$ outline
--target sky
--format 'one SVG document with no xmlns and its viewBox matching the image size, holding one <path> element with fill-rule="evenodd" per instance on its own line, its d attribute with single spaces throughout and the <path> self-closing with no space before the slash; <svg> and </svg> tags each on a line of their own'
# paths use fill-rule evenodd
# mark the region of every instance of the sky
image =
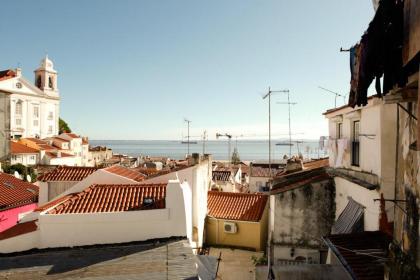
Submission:
<svg viewBox="0 0 420 280">
<path fill-rule="evenodd" d="M 58 84 L 61 98 L 60 115 L 76 133 L 87 136 L 91 139 L 141 140 L 164 139 L 178 140 L 187 134 L 184 118 L 191 120 L 190 136 L 199 137 L 206 129 L 210 139 L 214 139 L 217 132 L 254 139 L 268 137 L 268 102 L 261 97 L 270 87 L 274 90 L 289 89 L 291 102 L 296 102 L 291 111 L 291 121 L 294 138 L 315 139 L 328 134 L 327 122 L 321 112 L 334 107 L 334 95 L 317 88 L 321 86 L 343 94 L 348 94 L 350 77 L 348 52 L 339 52 L 340 47 L 349 48 L 358 41 L 372 19 L 374 12 L 371 0 L 352 0 L 250 1 L 246 0 L 178 1 L 126 1 L 79 1 L 7 1 L 1 4 L 0 15 L 1 20 L 0 33 L 3 39 L 0 45 L 0 69 L 21 67 L 26 78 L 34 81 L 34 71 L 47 53 L 58 73 Z M 286 105 L 276 103 L 287 101 L 287 95 L 279 93 L 272 97 L 272 136 L 281 138 L 288 134 L 288 113 Z M 343 99 L 339 98 L 336 105 L 343 105 Z"/>
</svg>

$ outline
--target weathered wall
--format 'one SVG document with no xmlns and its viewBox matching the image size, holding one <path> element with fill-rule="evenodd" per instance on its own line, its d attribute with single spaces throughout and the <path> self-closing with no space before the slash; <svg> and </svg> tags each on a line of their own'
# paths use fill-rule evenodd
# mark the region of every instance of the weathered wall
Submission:
<svg viewBox="0 0 420 280">
<path fill-rule="evenodd" d="M 397 179 L 396 199 L 407 200 L 407 202 L 398 204 L 408 213 L 406 214 L 399 208 L 395 206 L 395 212 L 396 218 L 394 226 L 394 238 L 407 254 L 417 260 L 417 266 L 420 267 L 419 255 L 420 256 L 418 241 L 419 237 L 419 213 L 420 203 L 419 199 L 420 195 L 420 152 L 409 148 L 411 144 L 417 140 L 417 122 L 402 110 L 399 110 L 399 127 Z M 407 104 L 403 105 L 414 115 L 417 115 L 417 103 L 412 103 L 411 105 Z"/>
<path fill-rule="evenodd" d="M 10 124 L 10 95 L 6 93 L 4 93 L 0 91 L 0 160 L 5 159 L 9 154 L 9 144 L 7 140 L 10 138 L 10 132 L 9 134 Z"/>
<path fill-rule="evenodd" d="M 281 248 L 295 248 L 296 253 L 298 248 L 307 249 L 311 252 L 318 250 L 323 244 L 320 239 L 323 236 L 328 235 L 334 222 L 335 212 L 335 187 L 332 180 L 325 180 L 321 182 L 312 183 L 296 189 L 280 193 L 275 195 L 274 206 L 274 215 L 273 219 L 274 223 L 274 229 L 272 238 L 272 242 L 274 246 L 274 259 L 281 259 L 288 256 L 288 259 L 293 259 L 298 255 L 290 256 L 290 250 L 288 254 L 283 254 Z"/>
</svg>

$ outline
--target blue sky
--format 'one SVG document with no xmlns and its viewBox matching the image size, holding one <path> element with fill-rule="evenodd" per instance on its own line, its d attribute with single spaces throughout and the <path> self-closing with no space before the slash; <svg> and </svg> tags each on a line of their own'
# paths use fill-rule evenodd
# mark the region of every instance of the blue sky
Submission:
<svg viewBox="0 0 420 280">
<path fill-rule="evenodd" d="M 260 97 L 270 85 L 273 89 L 289 88 L 292 101 L 299 103 L 292 108 L 292 129 L 302 138 L 316 138 L 327 133 L 327 124 L 321 112 L 334 106 L 334 96 L 320 90 L 318 85 L 343 93 L 348 93 L 350 76 L 348 53 L 339 53 L 340 47 L 348 48 L 359 40 L 374 14 L 371 0 L 269 1 L 138 1 L 9 1 L 2 3 L 0 33 L 3 39 L 0 45 L 0 69 L 15 68 L 19 63 L 28 79 L 33 80 L 33 71 L 47 52 L 59 74 L 58 85 L 61 93 L 61 117 L 66 120 L 74 131 L 94 139 L 179 139 L 187 133 L 183 117 L 191 118 L 191 135 L 200 135 L 205 128 L 213 140 L 216 132 L 224 132 L 261 137 L 268 134 L 267 102 Z M 287 133 L 287 111 L 285 106 L 275 103 L 286 101 L 286 96 L 279 94 L 272 99 L 273 135 L 280 136 Z"/>
</svg>

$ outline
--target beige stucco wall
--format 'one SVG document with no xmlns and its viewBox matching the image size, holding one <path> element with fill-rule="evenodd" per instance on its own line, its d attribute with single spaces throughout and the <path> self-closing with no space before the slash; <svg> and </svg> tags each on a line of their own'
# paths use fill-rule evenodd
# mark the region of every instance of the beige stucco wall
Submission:
<svg viewBox="0 0 420 280">
<path fill-rule="evenodd" d="M 262 251 L 266 249 L 268 219 L 268 210 L 266 206 L 261 222 L 253 222 L 237 221 L 217 219 L 211 217 L 207 217 L 206 222 L 206 245 L 218 245 L 253 249 L 257 251 Z M 237 233 L 224 233 L 224 222 L 232 222 L 236 224 L 237 228 Z"/>
</svg>

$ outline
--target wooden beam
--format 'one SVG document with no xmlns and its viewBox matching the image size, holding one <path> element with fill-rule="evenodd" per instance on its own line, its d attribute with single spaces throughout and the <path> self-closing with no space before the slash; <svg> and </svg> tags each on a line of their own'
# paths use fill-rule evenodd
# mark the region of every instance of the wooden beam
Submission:
<svg viewBox="0 0 420 280">
<path fill-rule="evenodd" d="M 418 93 L 418 88 L 402 88 L 391 92 L 385 96 L 384 97 L 383 99 L 385 104 L 392 104 L 406 102 L 415 102 L 417 101 Z"/>
</svg>

